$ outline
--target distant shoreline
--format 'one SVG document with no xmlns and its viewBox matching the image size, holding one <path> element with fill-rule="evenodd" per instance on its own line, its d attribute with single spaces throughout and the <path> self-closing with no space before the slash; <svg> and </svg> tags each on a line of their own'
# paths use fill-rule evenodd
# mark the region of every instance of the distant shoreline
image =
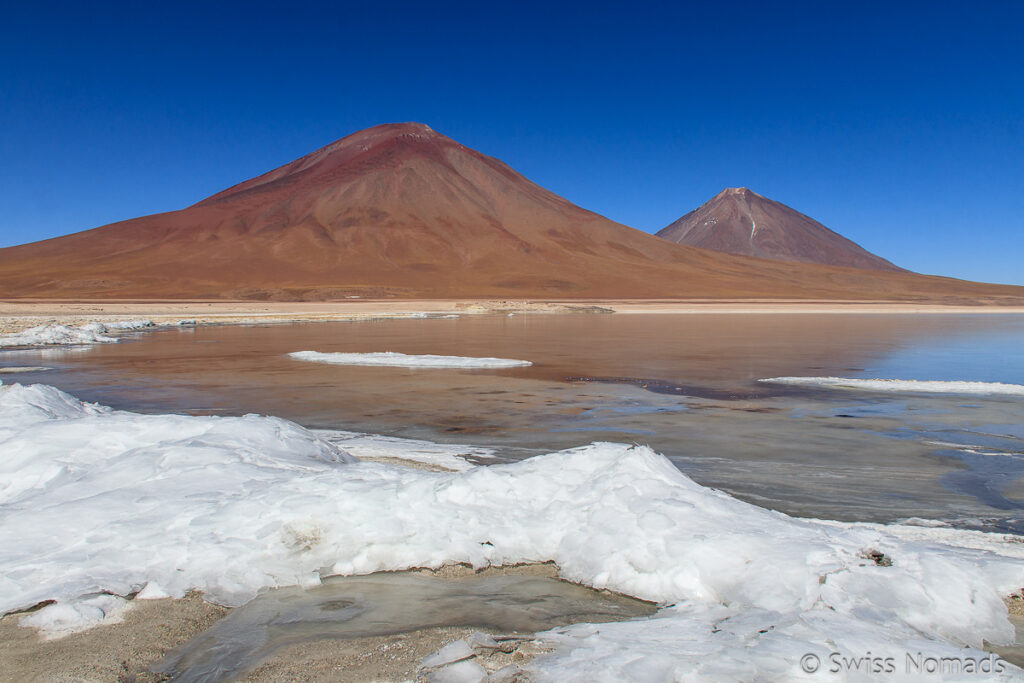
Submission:
<svg viewBox="0 0 1024 683">
<path fill-rule="evenodd" d="M 976 305 L 944 305 L 928 303 L 898 303 L 874 301 L 750 300 L 592 300 L 579 301 L 534 300 L 365 300 L 321 302 L 187 301 L 98 301 L 78 300 L 56 301 L 0 301 L 0 334 L 12 333 L 43 324 L 81 325 L 87 322 L 146 318 L 158 325 L 174 324 L 187 319 L 198 325 L 359 321 L 384 317 L 407 318 L 421 314 L 432 316 L 450 315 L 529 314 L 577 314 L 600 313 L 633 314 L 1015 314 L 1024 314 L 1024 306 Z"/>
<path fill-rule="evenodd" d="M 88 322 L 146 318 L 158 325 L 175 324 L 182 320 L 194 321 L 195 325 L 356 321 L 388 317 L 405 318 L 417 316 L 519 314 L 581 314 L 604 313 L 631 314 L 846 314 L 1024 314 L 1024 307 L 980 303 L 971 305 L 904 302 L 830 300 L 713 300 L 691 299 L 625 300 L 403 299 L 362 299 L 345 301 L 305 302 L 131 300 L 127 301 L 95 300 L 0 300 L 0 335 L 44 324 L 80 325 Z"/>
</svg>

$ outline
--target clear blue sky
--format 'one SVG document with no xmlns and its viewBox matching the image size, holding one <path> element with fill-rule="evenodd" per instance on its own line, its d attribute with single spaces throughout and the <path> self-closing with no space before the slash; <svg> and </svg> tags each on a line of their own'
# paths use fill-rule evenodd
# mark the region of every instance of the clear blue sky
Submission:
<svg viewBox="0 0 1024 683">
<path fill-rule="evenodd" d="M 728 186 L 744 186 L 790 205 L 900 265 L 923 272 L 1024 285 L 1024 1 L 896 3 L 761 2 L 746 3 L 399 3 L 146 3 L 140 2 L 2 3 L 0 18 L 0 247 L 42 239 L 136 216 L 180 208 L 364 127 L 392 121 L 419 121 L 513 166 L 529 178 L 587 208 L 642 230 L 656 231 Z"/>
</svg>

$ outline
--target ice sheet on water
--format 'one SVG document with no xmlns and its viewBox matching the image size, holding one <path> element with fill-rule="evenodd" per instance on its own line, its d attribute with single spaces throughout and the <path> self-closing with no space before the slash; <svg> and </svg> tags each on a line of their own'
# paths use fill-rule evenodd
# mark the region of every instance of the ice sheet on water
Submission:
<svg viewBox="0 0 1024 683">
<path fill-rule="evenodd" d="M 482 447 L 441 444 L 427 441 L 390 437 L 380 435 L 334 430 L 313 430 L 316 434 L 354 456 L 361 459 L 372 459 L 377 458 L 396 459 L 436 466 L 453 471 L 465 471 L 475 466 L 466 458 L 491 459 L 496 455 L 494 449 Z"/>
<path fill-rule="evenodd" d="M 152 584 L 173 597 L 198 588 L 217 601 L 238 605 L 266 586 L 316 584 L 321 573 L 358 574 L 458 562 L 481 566 L 552 560 L 568 579 L 666 604 L 655 617 L 594 628 L 583 624 L 544 635 L 557 650 L 535 661 L 536 676 L 549 679 L 661 680 L 687 672 L 693 680 L 768 680 L 801 676 L 798 661 L 805 653 L 923 652 L 937 656 L 979 656 L 983 639 L 997 644 L 1014 638 L 1002 598 L 1024 585 L 1024 545 L 997 535 L 920 527 L 896 527 L 803 520 L 753 506 L 695 483 L 647 447 L 602 443 L 461 473 L 437 473 L 356 461 L 313 433 L 285 420 L 254 416 L 235 418 L 140 415 L 83 403 L 49 386 L 0 386 L 0 586 L 0 613 L 56 598 L 62 606 L 103 591 L 123 595 Z"/>
<path fill-rule="evenodd" d="M 410 355 L 393 352 L 351 353 L 328 353 L 313 351 L 301 351 L 288 354 L 292 358 L 304 361 L 343 365 L 380 366 L 415 368 L 476 369 L 521 367 L 533 365 L 530 361 L 487 357 L 472 357 L 433 355 Z"/>
<path fill-rule="evenodd" d="M 996 395 L 1024 396 L 1024 385 L 993 382 L 956 381 L 842 378 L 838 377 L 776 377 L 757 380 L 766 383 L 810 386 L 817 387 L 885 392 Z"/>
</svg>

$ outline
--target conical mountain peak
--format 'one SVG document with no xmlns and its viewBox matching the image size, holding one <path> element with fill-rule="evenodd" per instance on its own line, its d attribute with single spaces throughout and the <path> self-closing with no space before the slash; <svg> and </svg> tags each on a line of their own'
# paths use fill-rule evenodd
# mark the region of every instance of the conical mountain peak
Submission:
<svg viewBox="0 0 1024 683">
<path fill-rule="evenodd" d="M 779 202 L 767 198 L 745 187 L 725 189 L 699 208 L 687 214 L 657 233 L 661 237 L 680 244 L 705 248 L 732 254 L 779 260 L 876 270 L 902 270 L 890 262 L 870 252 L 805 215 Z"/>
</svg>

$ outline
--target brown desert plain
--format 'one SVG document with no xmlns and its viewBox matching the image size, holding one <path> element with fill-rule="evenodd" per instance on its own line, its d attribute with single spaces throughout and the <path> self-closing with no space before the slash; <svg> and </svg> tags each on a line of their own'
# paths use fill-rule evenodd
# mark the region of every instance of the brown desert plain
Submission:
<svg viewBox="0 0 1024 683">
<path fill-rule="evenodd" d="M 468 148 L 420 123 L 386 124 L 360 131 L 270 172 L 227 189 L 185 209 L 133 219 L 62 237 L 0 250 L 0 298 L 59 300 L 207 300 L 324 301 L 349 297 L 423 299 L 512 297 L 522 299 L 712 299 L 900 301 L 939 304 L 1024 304 L 1024 288 L 976 283 L 911 273 L 891 267 L 875 270 L 748 257 L 677 244 L 623 225 L 579 207 L 526 179 L 501 161 Z"/>
</svg>

